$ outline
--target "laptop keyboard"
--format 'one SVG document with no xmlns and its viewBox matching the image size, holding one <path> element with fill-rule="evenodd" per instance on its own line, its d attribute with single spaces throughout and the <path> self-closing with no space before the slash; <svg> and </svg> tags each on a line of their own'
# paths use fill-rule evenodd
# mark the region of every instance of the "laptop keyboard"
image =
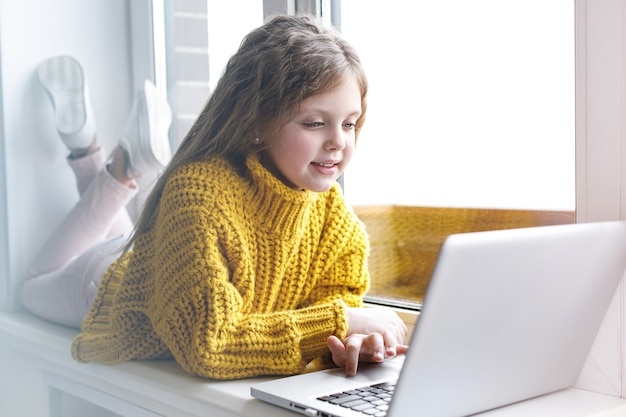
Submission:
<svg viewBox="0 0 626 417">
<path fill-rule="evenodd" d="M 357 411 L 369 416 L 380 417 L 386 416 L 391 398 L 395 389 L 395 382 L 382 383 L 342 392 L 335 394 L 319 397 L 318 400 L 324 401 Z"/>
</svg>

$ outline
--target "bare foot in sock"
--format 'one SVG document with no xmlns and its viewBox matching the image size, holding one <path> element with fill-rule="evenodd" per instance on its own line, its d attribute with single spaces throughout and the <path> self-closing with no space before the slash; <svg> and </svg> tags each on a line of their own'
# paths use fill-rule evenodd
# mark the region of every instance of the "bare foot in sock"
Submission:
<svg viewBox="0 0 626 417">
<path fill-rule="evenodd" d="M 121 147 L 117 146 L 113 151 L 111 157 L 110 163 L 107 165 L 107 169 L 112 176 L 118 181 L 124 185 L 132 188 L 136 188 L 136 183 L 133 177 L 128 176 L 128 156 L 126 152 Z"/>
<path fill-rule="evenodd" d="M 98 150 L 100 146 L 95 135 L 90 145 L 86 148 L 70 148 L 70 152 L 69 157 L 71 159 L 78 159 L 86 156 Z"/>
</svg>

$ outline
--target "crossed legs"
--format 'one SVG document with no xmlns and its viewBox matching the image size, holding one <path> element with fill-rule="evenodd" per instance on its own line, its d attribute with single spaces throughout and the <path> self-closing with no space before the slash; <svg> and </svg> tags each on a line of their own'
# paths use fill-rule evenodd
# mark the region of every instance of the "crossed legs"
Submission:
<svg viewBox="0 0 626 417">
<path fill-rule="evenodd" d="M 75 327 L 79 327 L 97 293 L 99 281 L 109 265 L 120 253 L 126 239 L 132 230 L 132 223 L 124 206 L 137 194 L 137 188 L 124 185 L 113 177 L 103 163 L 104 150 L 101 149 L 78 160 L 68 160 L 75 173 L 78 184 L 86 184 L 91 176 L 91 182 L 84 189 L 78 201 L 61 223 L 40 249 L 28 271 L 20 292 L 21 301 L 24 307 L 35 314 L 58 323 Z"/>
<path fill-rule="evenodd" d="M 43 318 L 68 326 L 79 328 L 97 293 L 99 283 L 108 266 L 119 256 L 133 227 L 125 205 L 137 194 L 136 176 L 141 175 L 137 165 L 144 171 L 161 169 L 169 154 L 159 160 L 139 161 L 132 153 L 143 155 L 152 150 L 152 146 L 170 146 L 167 140 L 168 116 L 169 108 L 166 103 L 155 103 L 158 98 L 143 91 L 137 99 L 124 136 L 120 141 L 121 146 L 116 147 L 107 163 L 104 149 L 98 145 L 93 120 L 73 116 L 64 118 L 65 124 L 61 125 L 57 121 L 57 129 L 70 151 L 68 162 L 75 175 L 80 198 L 69 213 L 42 246 L 25 276 L 20 291 L 20 300 L 26 309 Z M 69 57 L 58 57 L 43 64 L 47 78 L 41 82 L 50 94 L 57 114 L 64 111 L 91 114 L 83 109 L 91 107 L 81 90 L 86 87 L 83 79 L 70 84 L 82 86 L 75 95 L 76 101 L 68 111 L 68 88 L 54 90 L 55 68 L 61 67 L 67 77 L 68 65 L 72 76 L 82 77 L 82 69 L 77 62 Z M 83 129 L 72 129 L 66 120 L 78 120 L 83 124 Z M 134 128 L 140 123 L 151 123 L 153 128 Z M 160 114 L 150 109 L 161 108 Z M 161 120 L 160 125 L 154 119 L 158 116 Z M 76 135 L 89 135 L 77 139 Z M 85 125 L 90 128 L 85 134 Z"/>
</svg>

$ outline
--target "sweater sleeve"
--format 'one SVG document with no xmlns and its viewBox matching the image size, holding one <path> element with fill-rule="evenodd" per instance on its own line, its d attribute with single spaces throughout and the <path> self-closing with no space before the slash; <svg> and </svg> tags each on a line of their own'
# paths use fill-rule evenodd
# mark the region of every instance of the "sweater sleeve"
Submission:
<svg viewBox="0 0 626 417">
<path fill-rule="evenodd" d="M 187 201 L 167 202 L 169 196 L 164 195 L 162 201 L 165 211 L 159 216 L 151 241 L 155 250 L 153 258 L 154 293 L 151 298 L 148 313 L 154 330 L 183 368 L 191 374 L 218 379 L 229 379 L 268 374 L 292 374 L 301 372 L 310 360 L 327 353 L 326 339 L 330 334 L 344 335 L 347 330 L 346 304 L 343 299 L 330 297 L 324 301 L 300 308 L 282 311 L 258 311 L 250 306 L 251 301 L 245 290 L 255 286 L 253 282 L 233 282 L 233 275 L 243 278 L 254 275 L 252 271 L 237 271 L 244 264 L 236 259 L 244 254 L 233 252 L 228 240 L 223 213 L 212 211 L 210 204 L 191 204 Z M 138 260 L 142 258 L 141 247 L 134 252 Z"/>
</svg>

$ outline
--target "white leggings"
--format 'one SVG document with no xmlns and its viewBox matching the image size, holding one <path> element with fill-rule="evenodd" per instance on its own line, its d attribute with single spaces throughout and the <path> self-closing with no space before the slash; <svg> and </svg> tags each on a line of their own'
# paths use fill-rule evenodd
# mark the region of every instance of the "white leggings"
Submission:
<svg viewBox="0 0 626 417">
<path fill-rule="evenodd" d="M 136 195 L 138 189 L 125 186 L 113 178 L 105 167 L 105 154 L 102 148 L 96 152 L 79 159 L 67 159 L 75 175 L 80 198 L 68 215 L 40 249 L 26 275 L 20 289 L 20 299 L 23 306 L 33 313 L 52 322 L 79 328 L 96 295 L 101 278 L 109 266 L 120 254 L 133 226 L 126 208 L 127 203 Z"/>
</svg>

